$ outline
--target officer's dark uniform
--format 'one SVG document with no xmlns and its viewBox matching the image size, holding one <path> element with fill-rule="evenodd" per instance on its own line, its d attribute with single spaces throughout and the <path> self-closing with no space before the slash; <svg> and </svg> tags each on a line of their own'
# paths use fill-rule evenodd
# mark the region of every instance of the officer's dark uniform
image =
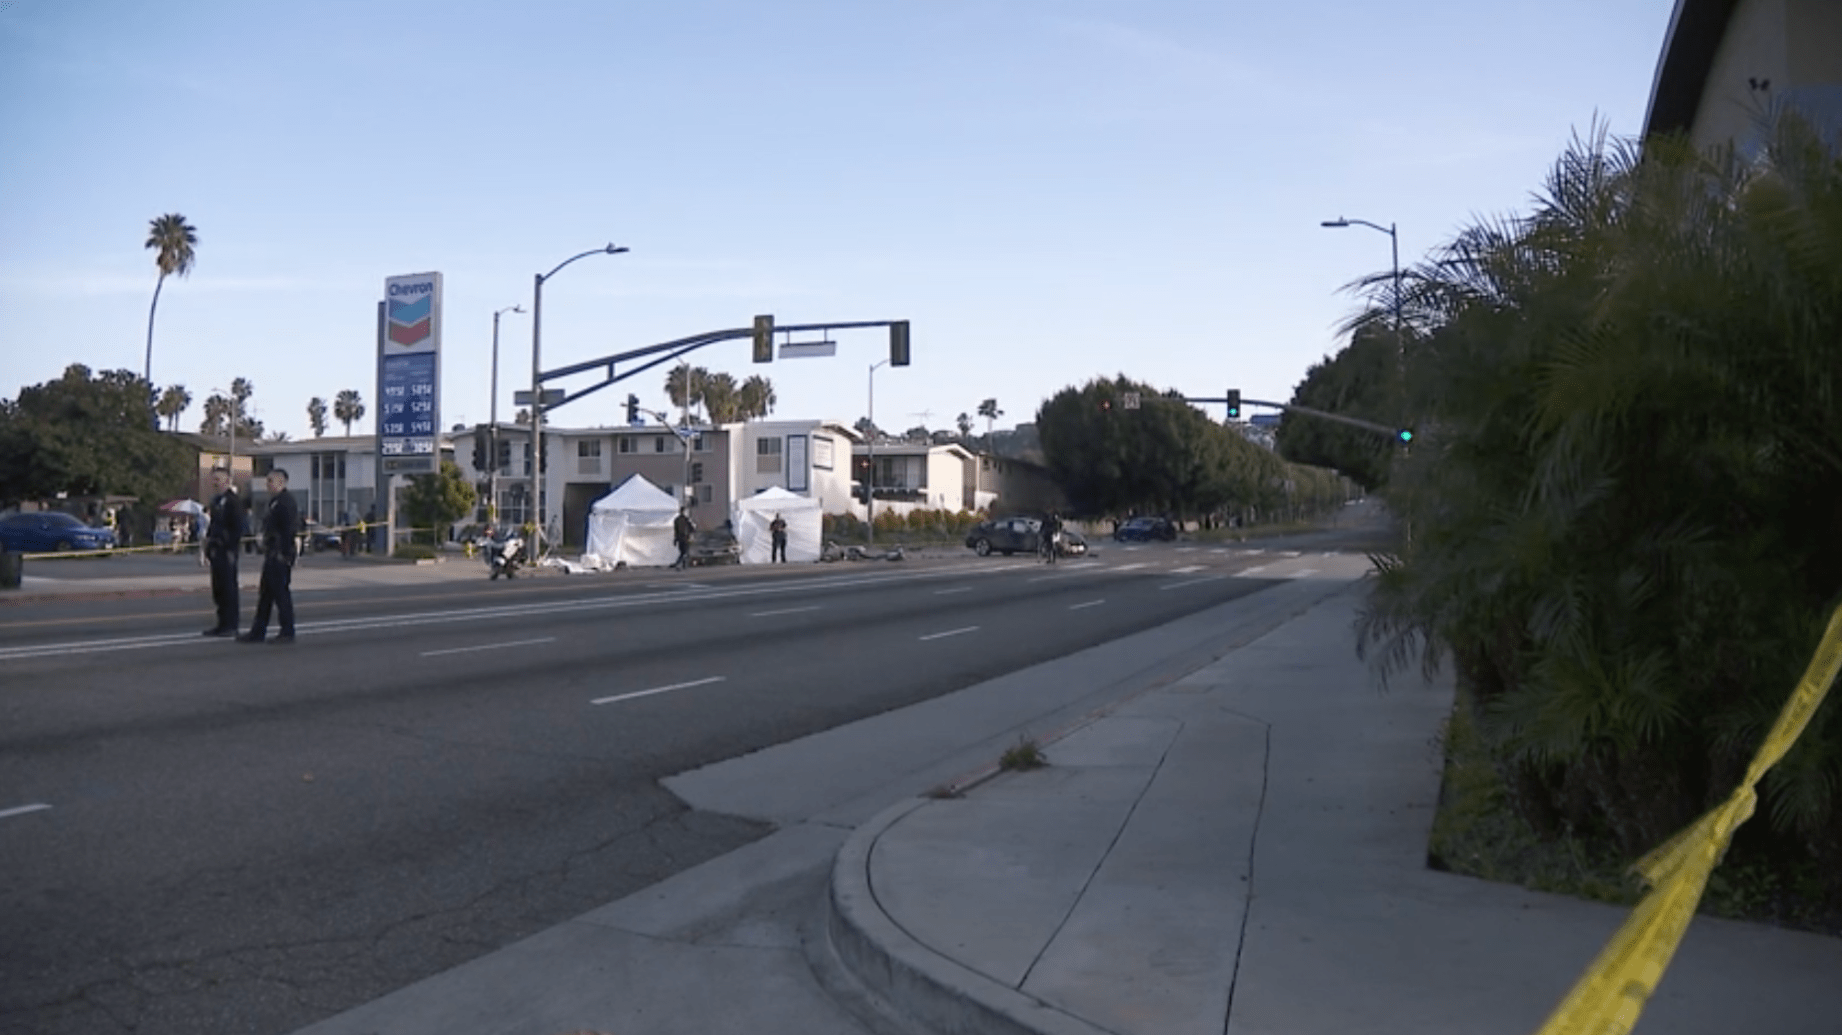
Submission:
<svg viewBox="0 0 1842 1035">
<path fill-rule="evenodd" d="M 207 510 L 209 522 L 203 546 L 210 567 L 212 596 L 217 612 L 217 624 L 204 632 L 209 636 L 235 636 L 240 622 L 238 587 L 238 540 L 244 524 L 244 505 L 232 487 L 212 497 Z"/>
<path fill-rule="evenodd" d="M 280 640 L 292 641 L 295 633 L 294 612 L 291 595 L 291 574 L 297 555 L 297 538 L 300 526 L 298 506 L 291 493 L 284 488 L 269 499 L 263 520 L 263 539 L 264 559 L 257 606 L 251 630 L 242 640 L 258 643 L 265 638 L 271 606 L 278 612 Z"/>
</svg>

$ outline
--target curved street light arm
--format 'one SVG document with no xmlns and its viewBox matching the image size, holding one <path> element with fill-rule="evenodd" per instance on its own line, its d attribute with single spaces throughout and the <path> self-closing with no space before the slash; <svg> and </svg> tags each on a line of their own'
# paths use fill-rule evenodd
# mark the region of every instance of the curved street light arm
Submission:
<svg viewBox="0 0 1842 1035">
<path fill-rule="evenodd" d="M 560 263 L 549 272 L 538 277 L 539 281 L 548 280 L 566 266 L 580 259 L 591 255 L 606 254 L 619 254 L 629 251 L 627 247 L 618 247 L 609 242 L 605 247 L 590 250 L 571 257 Z"/>
</svg>

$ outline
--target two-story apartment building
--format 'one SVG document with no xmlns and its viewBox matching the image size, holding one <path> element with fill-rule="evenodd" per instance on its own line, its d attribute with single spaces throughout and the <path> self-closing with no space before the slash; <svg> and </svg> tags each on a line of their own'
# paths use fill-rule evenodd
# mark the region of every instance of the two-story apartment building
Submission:
<svg viewBox="0 0 1842 1035">
<path fill-rule="evenodd" d="M 837 421 L 755 421 L 694 428 L 683 438 L 672 429 L 654 425 L 583 428 L 545 427 L 543 481 L 546 514 L 565 544 L 583 543 L 592 502 L 634 473 L 640 474 L 686 503 L 699 527 L 713 527 L 728 519 L 735 501 L 773 485 L 817 499 L 827 511 L 842 512 L 849 508 L 849 450 L 857 435 Z M 528 426 L 502 424 L 498 433 L 498 502 L 501 521 L 520 524 L 529 518 L 531 456 Z M 454 432 L 454 456 L 464 473 L 476 483 L 490 484 L 490 472 L 473 468 L 475 429 Z"/>
</svg>

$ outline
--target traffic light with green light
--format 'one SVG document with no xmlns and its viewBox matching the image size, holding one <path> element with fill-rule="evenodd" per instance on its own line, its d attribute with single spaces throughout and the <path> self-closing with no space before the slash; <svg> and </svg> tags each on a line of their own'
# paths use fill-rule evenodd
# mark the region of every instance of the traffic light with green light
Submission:
<svg viewBox="0 0 1842 1035">
<path fill-rule="evenodd" d="M 1227 419 L 1232 421 L 1241 419 L 1241 391 L 1230 388 L 1226 393 Z"/>
<path fill-rule="evenodd" d="M 1402 428 L 1397 433 L 1398 440 L 1404 443 L 1410 443 L 1415 435 L 1411 429 Z"/>
</svg>

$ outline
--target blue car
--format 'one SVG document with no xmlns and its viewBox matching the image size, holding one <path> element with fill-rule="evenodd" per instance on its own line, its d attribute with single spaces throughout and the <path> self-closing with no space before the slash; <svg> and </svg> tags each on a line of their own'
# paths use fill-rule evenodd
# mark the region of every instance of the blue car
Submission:
<svg viewBox="0 0 1842 1035">
<path fill-rule="evenodd" d="M 1154 540 L 1171 541 L 1177 538 L 1178 533 L 1174 524 L 1167 519 L 1160 517 L 1137 517 L 1129 520 L 1119 527 L 1113 537 L 1119 542 L 1146 542 Z"/>
<path fill-rule="evenodd" d="M 0 547 L 11 552 L 34 552 L 113 549 L 116 545 L 115 535 L 110 529 L 91 527 L 67 513 L 49 512 L 14 513 L 0 519 Z"/>
</svg>

